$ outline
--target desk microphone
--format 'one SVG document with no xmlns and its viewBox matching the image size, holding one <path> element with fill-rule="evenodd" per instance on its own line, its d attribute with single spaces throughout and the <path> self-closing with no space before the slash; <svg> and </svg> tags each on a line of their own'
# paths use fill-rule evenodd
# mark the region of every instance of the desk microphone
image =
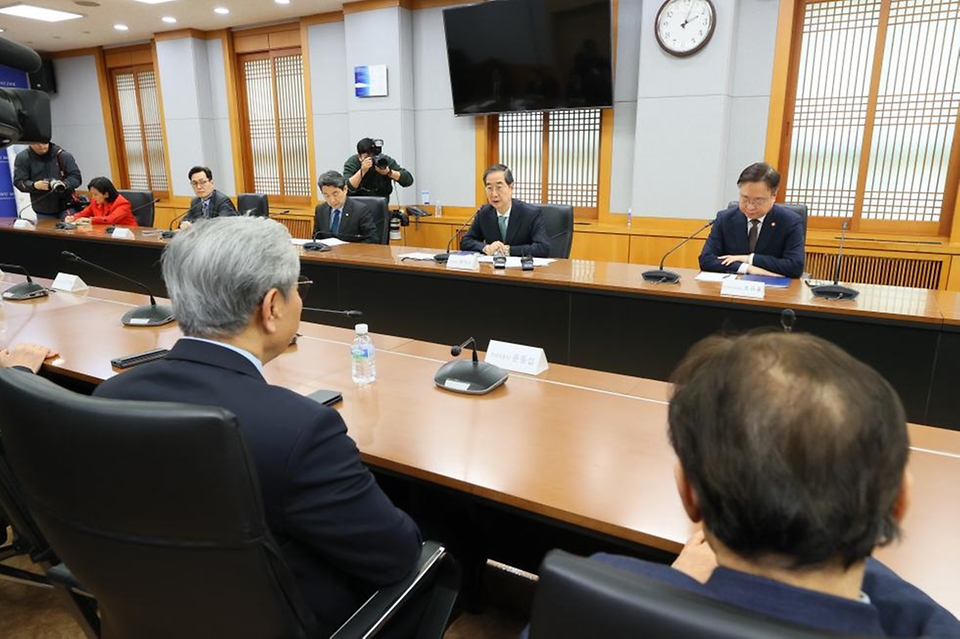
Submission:
<svg viewBox="0 0 960 639">
<path fill-rule="evenodd" d="M 18 301 L 41 297 L 49 295 L 48 290 L 43 286 L 34 282 L 25 268 L 19 265 L 5 264 L 0 264 L 0 268 L 22 273 L 26 277 L 26 281 L 15 285 L 3 292 L 2 297 L 9 300 Z"/>
<path fill-rule="evenodd" d="M 442 365 L 435 375 L 434 380 L 437 386 L 446 390 L 469 394 L 484 394 L 503 384 L 508 377 L 508 373 L 499 367 L 489 363 L 479 361 L 475 339 L 471 337 L 459 345 L 451 347 L 451 354 L 455 357 L 460 355 L 464 347 L 472 345 L 472 361 L 462 360 L 453 360 Z"/>
<path fill-rule="evenodd" d="M 356 310 L 344 310 L 309 307 L 303 307 L 303 311 L 317 312 L 322 313 L 342 315 L 349 317 L 356 318 L 362 317 L 363 315 L 362 311 Z"/>
<path fill-rule="evenodd" d="M 780 319 L 781 326 L 785 333 L 791 333 L 796 322 L 796 312 L 789 308 L 782 311 Z"/>
<path fill-rule="evenodd" d="M 150 289 L 144 284 L 116 272 L 84 259 L 69 251 L 62 251 L 61 255 L 66 259 L 87 265 L 111 275 L 129 282 L 145 290 L 150 300 L 150 304 L 134 308 L 123 315 L 121 319 L 124 326 L 160 326 L 174 321 L 172 308 L 168 306 L 158 305 Z"/>
<path fill-rule="evenodd" d="M 709 221 L 668 251 L 661 259 L 659 269 L 654 269 L 648 270 L 642 273 L 642 277 L 644 281 L 660 284 L 665 283 L 671 284 L 680 281 L 680 276 L 678 273 L 664 269 L 664 264 L 667 257 L 703 231 L 714 224 L 717 218 Z"/>
<path fill-rule="evenodd" d="M 479 209 L 462 224 L 458 227 L 448 241 L 446 248 L 445 253 L 437 254 L 432 258 L 439 263 L 444 263 L 448 261 L 450 254 L 451 245 L 454 239 L 456 239 L 459 233 L 471 223 L 478 214 L 481 209 Z"/>
<path fill-rule="evenodd" d="M 161 233 L 161 237 L 165 239 L 169 239 L 175 236 L 176 232 L 174 229 L 174 224 L 202 204 L 202 200 L 195 205 L 192 206 L 182 213 L 171 220 L 167 230 Z"/>
<path fill-rule="evenodd" d="M 30 202 L 17 211 L 16 216 L 16 220 L 13 228 L 22 229 L 26 228 L 31 229 L 35 227 L 35 222 L 26 218 L 23 218 L 21 214 L 28 208 L 30 208 L 34 203 L 32 197 Z M 48 192 L 37 198 L 36 202 L 39 202 L 55 192 L 53 189 L 49 189 Z"/>
<path fill-rule="evenodd" d="M 313 240 L 303 245 L 304 250 L 318 252 L 328 251 L 333 248 L 316 240 L 319 239 L 341 239 L 346 242 L 362 241 L 368 239 L 368 236 L 357 234 L 334 233 L 330 232 L 318 231 L 313 234 Z"/>
<path fill-rule="evenodd" d="M 848 221 L 843 219 L 837 259 L 835 266 L 834 276 L 832 284 L 814 286 L 810 290 L 815 297 L 837 300 L 855 300 L 859 293 L 856 289 L 848 287 L 839 284 L 839 278 L 842 255 L 842 249 L 846 231 L 848 227 Z"/>
</svg>

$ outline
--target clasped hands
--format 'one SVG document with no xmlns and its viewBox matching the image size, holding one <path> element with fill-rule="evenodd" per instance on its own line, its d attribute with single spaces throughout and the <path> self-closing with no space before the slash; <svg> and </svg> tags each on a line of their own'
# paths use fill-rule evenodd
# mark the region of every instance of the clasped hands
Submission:
<svg viewBox="0 0 960 639">
<path fill-rule="evenodd" d="M 747 273 L 750 274 L 756 275 L 779 276 L 779 274 L 773 272 L 751 264 L 749 265 L 750 255 L 723 255 L 717 257 L 723 266 L 729 266 L 737 262 L 747 264 Z"/>
<path fill-rule="evenodd" d="M 509 255 L 510 250 L 510 246 L 505 244 L 501 241 L 494 241 L 494 242 L 486 245 L 483 249 L 483 251 L 486 255 L 491 256 L 500 254 L 503 255 Z"/>
</svg>

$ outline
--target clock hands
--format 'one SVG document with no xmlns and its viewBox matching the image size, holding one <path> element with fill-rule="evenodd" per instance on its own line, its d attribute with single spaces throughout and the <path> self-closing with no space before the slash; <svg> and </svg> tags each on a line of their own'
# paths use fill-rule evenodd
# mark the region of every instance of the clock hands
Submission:
<svg viewBox="0 0 960 639">
<path fill-rule="evenodd" d="M 681 28 L 685 28 L 685 26 L 689 23 L 698 19 L 704 15 L 702 13 L 698 14 L 692 18 L 690 17 L 689 16 L 689 11 L 688 13 L 688 17 L 680 24 Z"/>
</svg>

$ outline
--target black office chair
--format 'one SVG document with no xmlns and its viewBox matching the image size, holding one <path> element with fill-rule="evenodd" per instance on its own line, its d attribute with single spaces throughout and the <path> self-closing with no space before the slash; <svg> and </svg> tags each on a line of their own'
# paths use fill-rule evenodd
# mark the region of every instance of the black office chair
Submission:
<svg viewBox="0 0 960 639">
<path fill-rule="evenodd" d="M 549 257 L 568 259 L 572 245 L 574 216 L 573 207 L 569 205 L 547 204 L 532 204 L 541 210 L 550 242 L 550 250 Z"/>
<path fill-rule="evenodd" d="M 0 579 L 16 583 L 43 588 L 54 588 L 60 599 L 89 639 L 100 637 L 100 625 L 96 602 L 80 585 L 55 554 L 27 508 L 21 488 L 14 478 L 7 461 L 1 439 L 0 442 L 0 514 L 10 526 L 13 534 L 9 542 L 0 549 L 0 562 L 18 555 L 29 555 L 31 561 L 43 571 L 43 575 L 0 563 Z"/>
<path fill-rule="evenodd" d="M 268 197 L 266 194 L 254 193 L 244 193 L 237 196 L 237 202 L 238 212 L 242 215 L 246 215 L 264 217 L 269 217 L 269 208 Z"/>
<path fill-rule="evenodd" d="M 155 196 L 151 191 L 133 190 L 119 190 L 118 192 L 126 198 L 130 203 L 132 212 L 137 221 L 138 225 L 144 227 L 153 227 L 155 215 Z"/>
<path fill-rule="evenodd" d="M 377 235 L 380 244 L 389 244 L 389 230 L 390 214 L 388 210 L 388 201 L 386 198 L 374 196 L 349 196 L 350 198 L 367 206 L 374 212 L 374 219 L 377 229 Z"/>
<path fill-rule="evenodd" d="M 0 426 L 10 467 L 39 526 L 56 552 L 99 603 L 103 637 L 251 637 L 316 637 L 316 621 L 301 596 L 266 525 L 254 464 L 235 417 L 223 409 L 182 404 L 109 400 L 78 395 L 39 377 L 4 368 L 0 372 Z M 380 591 L 337 634 L 338 639 L 364 636 L 381 629 L 412 594 L 432 595 L 425 620 L 440 624 L 440 630 L 423 636 L 441 636 L 456 594 L 456 569 L 441 546 L 425 546 L 421 558 L 425 567 L 403 583 Z"/>
<path fill-rule="evenodd" d="M 788 203 L 778 203 L 779 205 L 796 213 L 801 217 L 803 229 L 804 240 L 806 239 L 807 229 L 808 208 L 806 204 Z M 728 207 L 739 207 L 739 201 L 732 201 L 728 203 Z"/>
<path fill-rule="evenodd" d="M 757 614 L 596 561 L 555 550 L 547 554 L 540 568 L 530 624 L 530 639 L 580 639 L 584 637 L 603 637 L 607 639 L 669 638 L 740 639 L 818 639 L 841 636 L 780 621 Z"/>
</svg>

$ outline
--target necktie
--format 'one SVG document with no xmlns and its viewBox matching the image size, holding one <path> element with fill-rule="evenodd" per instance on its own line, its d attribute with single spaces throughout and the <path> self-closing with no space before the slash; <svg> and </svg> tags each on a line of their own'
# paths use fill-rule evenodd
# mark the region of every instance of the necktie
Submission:
<svg viewBox="0 0 960 639">
<path fill-rule="evenodd" d="M 508 218 L 505 216 L 498 216 L 498 222 L 500 230 L 501 240 L 505 241 L 507 225 Z"/>
<path fill-rule="evenodd" d="M 208 198 L 202 201 L 202 216 L 205 218 L 209 217 L 209 212 L 210 198 Z"/>
<path fill-rule="evenodd" d="M 339 232 L 341 212 L 340 208 L 333 211 L 333 216 L 331 224 L 331 232 L 335 234 Z"/>
<path fill-rule="evenodd" d="M 751 226 L 749 230 L 748 237 L 749 253 L 754 253 L 758 238 L 760 220 L 754 219 L 755 220 L 750 220 Z"/>
</svg>

